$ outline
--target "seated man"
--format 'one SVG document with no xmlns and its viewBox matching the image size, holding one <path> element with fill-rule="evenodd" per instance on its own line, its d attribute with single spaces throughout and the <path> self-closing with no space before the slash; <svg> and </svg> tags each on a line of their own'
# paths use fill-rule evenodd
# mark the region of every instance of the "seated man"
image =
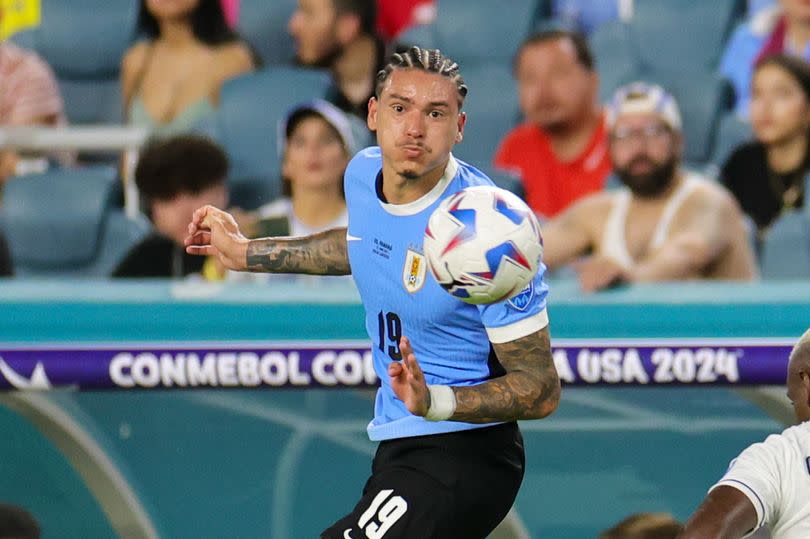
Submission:
<svg viewBox="0 0 810 539">
<path fill-rule="evenodd" d="M 206 204 L 227 206 L 226 180 L 228 169 L 227 157 L 217 145 L 205 138 L 194 135 L 182 135 L 171 138 L 160 139 L 148 145 L 141 154 L 135 173 L 136 184 L 147 205 L 149 216 L 155 228 L 155 232 L 133 248 L 114 271 L 113 277 L 183 277 L 196 273 L 201 273 L 210 278 L 222 277 L 213 260 L 185 254 L 184 245 L 187 224 L 196 208 Z"/>
<path fill-rule="evenodd" d="M 574 261 L 583 290 L 590 291 L 601 289 L 618 282 L 683 280 L 701 278 L 748 280 L 756 276 L 755 262 L 741 211 L 729 193 L 719 185 L 695 174 L 681 170 L 679 165 L 683 146 L 680 115 L 675 99 L 661 87 L 638 82 L 617 90 L 608 112 L 609 148 L 614 170 L 626 187 L 618 190 L 590 195 L 574 205 L 560 216 L 547 223 L 543 232 L 545 244 L 544 261 L 551 270 Z"/>
<path fill-rule="evenodd" d="M 36 54 L 18 47 L 11 43 L 3 41 L 0 45 L 0 128 L 40 125 L 53 126 L 65 124 L 63 101 L 54 74 L 48 65 Z M 32 156 L 23 156 L 18 152 L 0 149 L 0 184 L 12 176 L 41 170 L 48 165 L 42 158 L 36 159 Z M 53 156 L 64 164 L 70 164 L 74 156 L 68 152 L 60 152 Z M 4 16 L 0 7 L 0 19 Z"/>
</svg>

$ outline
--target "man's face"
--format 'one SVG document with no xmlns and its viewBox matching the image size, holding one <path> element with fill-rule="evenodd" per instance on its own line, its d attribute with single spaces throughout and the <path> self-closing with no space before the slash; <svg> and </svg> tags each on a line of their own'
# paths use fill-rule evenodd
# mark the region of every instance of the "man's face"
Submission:
<svg viewBox="0 0 810 539">
<path fill-rule="evenodd" d="M 788 369 L 787 382 L 787 395 L 792 404 L 797 421 L 800 422 L 810 421 L 810 372 L 807 368 L 809 361 L 799 361 L 795 359 L 790 362 Z M 805 353 L 810 353 L 806 346 Z"/>
<path fill-rule="evenodd" d="M 300 62 L 305 65 L 321 67 L 327 67 L 338 54 L 342 46 L 338 39 L 337 30 L 338 16 L 332 0 L 299 0 L 298 7 L 291 17 L 288 23 L 288 30 L 295 40 L 297 49 L 297 57 Z"/>
<path fill-rule="evenodd" d="M 654 114 L 626 114 L 617 118 L 610 136 L 610 150 L 614 170 L 617 175 L 637 196 L 651 197 L 662 193 L 672 181 L 680 158 L 680 135 L 676 134 Z"/>
<path fill-rule="evenodd" d="M 527 120 L 538 125 L 543 129 L 552 132 L 570 129 L 587 116 L 583 113 L 595 103 L 598 81 L 596 75 L 579 63 L 574 45 L 569 38 L 565 37 L 527 46 L 521 53 L 516 66 L 516 75 L 521 109 Z"/>
<path fill-rule="evenodd" d="M 466 118 L 459 108 L 459 94 L 455 83 L 447 77 L 417 69 L 395 69 L 383 86 L 379 100 L 372 98 L 369 105 L 368 126 L 372 131 L 376 131 L 377 139 L 387 165 L 393 168 L 398 175 L 408 179 L 417 179 L 445 164 L 454 145 L 461 140 Z"/>
</svg>

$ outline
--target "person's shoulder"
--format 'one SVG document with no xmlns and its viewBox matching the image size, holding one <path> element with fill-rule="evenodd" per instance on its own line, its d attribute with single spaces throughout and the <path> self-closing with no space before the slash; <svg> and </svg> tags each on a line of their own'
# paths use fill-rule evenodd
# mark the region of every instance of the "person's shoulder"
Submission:
<svg viewBox="0 0 810 539">
<path fill-rule="evenodd" d="M 147 40 L 142 40 L 137 42 L 126 50 L 122 58 L 121 65 L 121 69 L 124 74 L 133 72 L 139 70 L 142 66 L 146 58 L 148 52 L 152 45 L 152 42 Z"/>
<path fill-rule="evenodd" d="M 757 141 L 753 140 L 742 143 L 734 148 L 726 161 L 725 167 L 734 167 L 743 165 L 746 166 L 752 163 L 759 163 L 763 161 L 766 155 L 763 144 Z"/>
<path fill-rule="evenodd" d="M 251 68 L 255 67 L 252 53 L 248 45 L 244 42 L 240 40 L 234 40 L 218 46 L 214 49 L 219 60 L 230 65 L 245 66 Z"/>
<path fill-rule="evenodd" d="M 42 75 L 50 77 L 53 77 L 53 71 L 49 64 L 36 52 L 32 50 L 20 47 L 11 43 L 8 42 L 0 44 L 3 60 L 0 65 L 11 66 L 13 71 L 18 72 L 22 72 L 30 76 Z"/>
<path fill-rule="evenodd" d="M 714 207 L 720 210 L 737 210 L 737 204 L 735 198 L 727 188 L 718 182 L 701 173 L 694 171 L 684 172 L 685 176 L 684 180 L 692 184 L 692 190 L 687 199 L 687 202 L 692 201 L 698 206 L 705 209 Z"/>
<path fill-rule="evenodd" d="M 810 421 L 808 421 L 787 428 L 779 435 L 775 435 L 781 439 L 781 442 L 794 448 L 802 452 L 802 454 L 810 449 Z"/>
</svg>

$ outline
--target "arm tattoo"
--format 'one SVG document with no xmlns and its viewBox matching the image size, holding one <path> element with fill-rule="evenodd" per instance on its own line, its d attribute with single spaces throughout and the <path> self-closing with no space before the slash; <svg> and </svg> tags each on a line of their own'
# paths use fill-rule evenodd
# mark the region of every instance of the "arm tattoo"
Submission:
<svg viewBox="0 0 810 539">
<path fill-rule="evenodd" d="M 276 273 L 297 273 L 319 275 L 347 275 L 351 273 L 348 256 L 346 235 L 347 229 L 343 227 L 329 230 L 308 236 L 288 238 L 264 238 L 249 241 L 247 252 L 247 267 L 249 271 Z"/>
<path fill-rule="evenodd" d="M 559 401 L 561 391 L 559 378 L 552 358 L 548 327 L 537 332 L 510 342 L 493 345 L 499 360 L 507 372 L 505 375 L 474 386 L 454 387 L 457 404 L 452 420 L 476 423 L 482 423 L 542 418 L 552 413 L 556 408 Z"/>
</svg>

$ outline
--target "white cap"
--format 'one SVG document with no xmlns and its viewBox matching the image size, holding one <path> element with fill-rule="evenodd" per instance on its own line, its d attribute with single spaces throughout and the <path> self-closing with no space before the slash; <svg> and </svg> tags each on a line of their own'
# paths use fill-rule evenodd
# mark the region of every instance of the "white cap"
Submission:
<svg viewBox="0 0 810 539">
<path fill-rule="evenodd" d="M 350 158 L 365 145 L 367 134 L 365 125 L 346 114 L 331 103 L 320 99 L 316 99 L 295 106 L 289 111 L 279 125 L 278 149 L 279 155 L 283 156 L 292 121 L 303 112 L 313 112 L 319 115 L 337 131 Z"/>
<path fill-rule="evenodd" d="M 673 131 L 680 131 L 682 126 L 681 118 L 677 103 L 672 95 L 659 85 L 642 82 L 634 82 L 618 89 L 607 108 L 607 124 L 611 130 L 614 126 L 619 115 L 627 114 L 653 114 L 657 116 L 669 126 Z"/>
</svg>

